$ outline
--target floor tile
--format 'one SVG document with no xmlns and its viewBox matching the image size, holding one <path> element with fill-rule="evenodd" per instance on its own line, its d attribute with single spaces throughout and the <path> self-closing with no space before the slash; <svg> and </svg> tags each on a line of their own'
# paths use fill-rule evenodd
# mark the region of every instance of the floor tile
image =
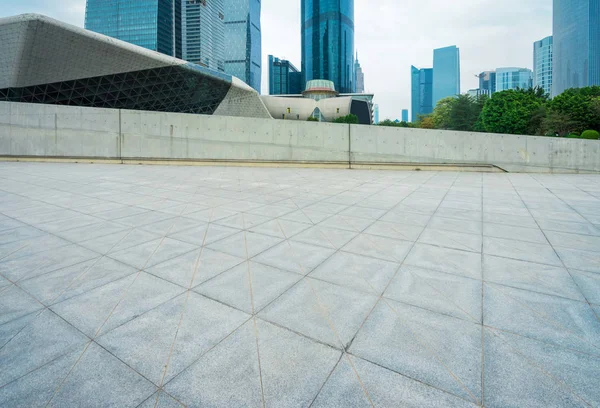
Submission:
<svg viewBox="0 0 600 408">
<path fill-rule="evenodd" d="M 28 226 L 23 226 L 14 229 L 10 229 L 2 232 L 0 232 L 0 245 L 9 244 L 7 243 L 15 242 L 32 239 L 46 234 L 46 232 L 36 228 Z"/>
<path fill-rule="evenodd" d="M 498 238 L 484 237 L 484 253 L 497 256 L 531 262 L 551 265 L 562 266 L 562 263 L 550 245 L 546 244 L 538 244 L 527 242 L 512 240 Z"/>
<path fill-rule="evenodd" d="M 481 254 L 470 252 L 432 246 L 417 243 L 406 258 L 405 264 L 452 274 L 464 276 L 476 279 L 482 279 Z"/>
<path fill-rule="evenodd" d="M 158 386 L 169 380 L 193 363 L 204 353 L 217 344 L 249 318 L 246 314 L 192 292 L 178 297 L 125 324 L 98 338 L 98 343 Z"/>
<path fill-rule="evenodd" d="M 184 408 L 187 406 L 176 400 L 165 392 L 159 390 L 154 394 L 149 397 L 145 402 L 138 406 L 140 408 Z"/>
<path fill-rule="evenodd" d="M 560 247 L 554 247 L 560 258 L 567 268 L 585 271 L 600 273 L 600 253 L 596 252 L 578 250 Z"/>
<path fill-rule="evenodd" d="M 305 275 L 309 273 L 335 252 L 335 250 L 294 241 L 285 241 L 280 244 L 255 257 L 253 260 L 258 262 L 285 270 L 298 273 Z"/>
<path fill-rule="evenodd" d="M 225 226 L 230 228 L 234 228 L 238 230 L 248 230 L 263 224 L 271 220 L 273 216 L 268 216 L 253 214 L 243 213 L 239 213 L 226 218 L 215 221 L 217 225 Z"/>
<path fill-rule="evenodd" d="M 474 252 L 481 252 L 482 244 L 482 239 L 481 235 L 467 234 L 459 232 L 426 228 L 420 236 L 419 241 L 421 243 L 442 247 Z"/>
<path fill-rule="evenodd" d="M 397 211 L 392 211 L 380 218 L 380 221 L 392 222 L 393 223 L 413 225 L 424 227 L 426 226 L 431 218 L 431 215 L 420 214 L 415 212 Z"/>
<path fill-rule="evenodd" d="M 484 223 L 484 230 L 483 234 L 488 237 L 502 238 L 511 240 L 531 242 L 541 244 L 547 244 L 548 241 L 540 229 L 536 228 L 525 228 L 514 226 L 489 223 Z"/>
<path fill-rule="evenodd" d="M 152 266 L 177 257 L 181 255 L 189 252 L 197 248 L 197 246 L 173 239 L 169 238 L 162 238 L 120 251 L 110 252 L 108 256 L 114 259 L 138 269 L 148 268 Z"/>
<path fill-rule="evenodd" d="M 588 223 L 575 223 L 566 221 L 546 220 L 538 220 L 539 225 L 543 230 L 548 231 L 566 232 L 569 233 L 587 235 L 600 236 L 600 229 L 592 224 Z"/>
<path fill-rule="evenodd" d="M 362 256 L 344 252 L 338 252 L 322 264 L 310 274 L 311 277 L 351 288 L 378 296 L 382 294 L 399 267 L 399 263 L 390 262 L 374 258 Z"/>
<path fill-rule="evenodd" d="M 579 289 L 585 297 L 588 302 L 595 304 L 600 305 L 600 273 L 597 273 L 571 270 L 570 272 L 577 285 Z"/>
<path fill-rule="evenodd" d="M 379 303 L 356 337 L 349 350 L 350 353 L 411 378 L 438 388 L 475 403 L 480 403 L 482 392 L 481 375 L 482 331 L 481 326 L 462 320 L 402 304 L 389 300 Z"/>
<path fill-rule="evenodd" d="M 486 255 L 484 257 L 484 271 L 483 275 L 485 281 L 537 292 L 545 293 L 551 295 L 560 296 L 576 300 L 583 301 L 584 299 L 579 289 L 568 271 L 563 267 L 553 266 L 534 263 Z"/>
<path fill-rule="evenodd" d="M 80 242 L 80 245 L 84 247 L 92 250 L 100 254 L 106 254 L 110 252 L 117 252 L 158 239 L 160 236 L 142 230 L 128 228 L 121 231 Z"/>
<path fill-rule="evenodd" d="M 10 285 L 0 289 L 0 324 L 2 324 L 26 315 L 43 308 L 43 305 L 34 298 L 20 288 L 14 285 Z"/>
<path fill-rule="evenodd" d="M 523 216 L 497 213 L 493 212 L 484 212 L 483 219 L 485 223 L 491 223 L 521 227 L 532 228 L 537 228 L 537 224 L 535 219 L 530 216 Z"/>
<path fill-rule="evenodd" d="M 340 249 L 357 235 L 355 232 L 328 227 L 318 226 L 314 226 L 296 235 L 292 239 L 295 241 L 316 245 L 333 249 Z"/>
<path fill-rule="evenodd" d="M 377 221 L 364 231 L 366 233 L 372 235 L 376 235 L 404 241 L 416 241 L 423 230 L 423 227 L 406 224 L 401 224 L 381 221 Z"/>
<path fill-rule="evenodd" d="M 341 249 L 345 252 L 348 252 L 394 262 L 402 262 L 414 244 L 408 241 L 394 240 L 387 238 L 366 234 L 361 234 Z"/>
<path fill-rule="evenodd" d="M 108 406 L 131 407 L 136 407 L 156 391 L 156 387 L 126 365 L 96 344 L 92 343 L 76 366 L 72 370 L 64 383 L 51 400 L 49 407 L 79 406 L 89 404 L 89 401 L 102 401 L 102 405 Z"/>
<path fill-rule="evenodd" d="M 244 231 L 246 232 L 240 232 L 222 240 L 216 242 L 209 245 L 208 248 L 217 251 L 222 252 L 245 259 L 249 259 L 266 250 L 275 246 L 282 241 L 280 239 L 270 236 Z"/>
<path fill-rule="evenodd" d="M 240 232 L 239 230 L 211 223 L 212 224 L 203 224 L 181 232 L 173 234 L 170 237 L 177 240 L 199 246 L 208 245 L 215 242 Z"/>
<path fill-rule="evenodd" d="M 140 272 L 100 287 L 81 295 L 51 306 L 51 309 L 67 321 L 92 338 L 100 334 L 105 333 L 173 298 L 182 293 L 185 289 L 144 272 Z"/>
<path fill-rule="evenodd" d="M 260 313 L 259 317 L 283 326 L 317 340 L 338 348 L 346 347 L 351 341 L 363 322 L 370 312 L 378 299 L 376 296 L 370 295 L 350 289 L 314 279 L 306 278 L 284 294 Z"/>
<path fill-rule="evenodd" d="M 482 322 L 482 281 L 411 266 L 403 266 L 391 283 L 384 296 L 391 299 L 423 308 L 439 313 L 448 315 L 478 323 Z"/>
<path fill-rule="evenodd" d="M 596 252 L 600 252 L 600 237 L 585 235 L 581 235 L 561 232 L 547 231 L 546 235 L 551 244 L 556 247 L 560 246 L 561 247 L 579 250 Z"/>
<path fill-rule="evenodd" d="M 251 228 L 250 231 L 283 239 L 288 239 L 311 227 L 311 224 L 302 223 L 278 218 L 256 226 Z"/>
<path fill-rule="evenodd" d="M 600 323 L 587 303 L 574 301 L 563 298 L 491 284 L 484 284 L 484 325 L 511 332 L 562 347 L 569 348 L 595 355 L 600 356 Z"/>
<path fill-rule="evenodd" d="M 191 218 L 181 217 L 174 217 L 176 218 L 171 218 L 161 221 L 155 222 L 141 227 L 139 228 L 155 234 L 162 236 L 167 235 L 171 235 L 204 225 L 204 223 L 200 221 Z"/>
<path fill-rule="evenodd" d="M 364 231 L 365 229 L 373 223 L 373 221 L 368 219 L 356 217 L 352 217 L 343 215 L 335 215 L 328 218 L 324 221 L 319 224 L 323 227 L 330 228 L 334 228 L 351 231 L 357 233 Z"/>
<path fill-rule="evenodd" d="M 129 230 L 129 227 L 112 222 L 104 221 L 100 219 L 96 219 L 96 221 L 101 221 L 92 224 L 64 231 L 57 232 L 56 235 L 75 243 L 79 243 L 83 241 L 88 241 L 92 239 L 123 232 Z"/>
<path fill-rule="evenodd" d="M 482 234 L 482 225 L 481 221 L 474 221 L 460 220 L 452 218 L 444 218 L 439 216 L 435 216 L 429 221 L 428 227 L 434 229 L 439 230 L 443 230 L 459 232 L 473 234 Z"/>
</svg>

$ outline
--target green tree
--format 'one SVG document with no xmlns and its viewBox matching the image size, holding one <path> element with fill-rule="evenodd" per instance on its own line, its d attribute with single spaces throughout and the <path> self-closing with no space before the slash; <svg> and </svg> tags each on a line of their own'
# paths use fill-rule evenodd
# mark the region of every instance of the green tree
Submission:
<svg viewBox="0 0 600 408">
<path fill-rule="evenodd" d="M 407 122 L 403 121 L 399 122 L 393 121 L 389 119 L 385 119 L 387 120 L 381 121 L 378 125 L 378 126 L 391 127 L 401 127 L 406 128 L 411 127 L 411 124 Z"/>
<path fill-rule="evenodd" d="M 568 115 L 573 123 L 572 131 L 580 133 L 586 130 L 595 130 L 600 131 L 600 101 L 600 86 L 592 86 L 594 87 L 575 88 L 567 90 L 549 102 L 549 111 Z"/>
<path fill-rule="evenodd" d="M 459 95 L 455 100 L 450 113 L 450 124 L 449 129 L 461 131 L 473 131 L 478 120 L 484 104 L 480 104 L 478 98 L 475 98 L 468 95 Z"/>
<path fill-rule="evenodd" d="M 431 116 L 433 122 L 436 129 L 450 129 L 451 115 L 452 110 L 457 100 L 455 97 L 447 97 L 438 101 Z"/>
<path fill-rule="evenodd" d="M 565 137 L 569 135 L 575 126 L 575 123 L 568 114 L 556 111 L 550 111 L 547 115 L 543 120 L 542 125 L 543 132 L 541 134 L 553 136 Z"/>
<path fill-rule="evenodd" d="M 545 103 L 546 99 L 542 91 L 541 96 L 538 90 L 531 89 L 527 90 L 517 89 L 497 92 L 486 102 L 481 113 L 481 125 L 484 131 L 492 133 L 515 134 L 533 134 L 531 129 L 532 125 L 531 121 L 534 114 Z"/>
<path fill-rule="evenodd" d="M 348 114 L 350 115 L 342 116 L 334 120 L 333 123 L 337 123 L 354 124 L 359 124 L 359 120 L 357 115 L 352 114 Z"/>
<path fill-rule="evenodd" d="M 418 118 L 417 127 L 423 129 L 436 129 L 435 124 L 432 115 L 419 115 Z"/>
</svg>

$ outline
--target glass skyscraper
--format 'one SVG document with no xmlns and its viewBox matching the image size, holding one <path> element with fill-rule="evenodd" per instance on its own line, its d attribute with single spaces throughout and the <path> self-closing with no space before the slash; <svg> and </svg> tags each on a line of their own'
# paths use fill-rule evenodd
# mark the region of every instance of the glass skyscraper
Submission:
<svg viewBox="0 0 600 408">
<path fill-rule="evenodd" d="M 292 63 L 286 60 L 282 60 L 271 55 L 268 56 L 269 64 L 269 95 L 301 94 L 303 90 L 302 87 L 302 75 Z"/>
<path fill-rule="evenodd" d="M 438 101 L 444 98 L 452 96 L 456 96 L 460 94 L 460 50 L 455 46 L 451 46 L 434 50 L 433 65 L 433 98 L 432 105 L 435 109 Z"/>
<path fill-rule="evenodd" d="M 600 85 L 600 0 L 554 0 L 553 5 L 554 12 L 553 19 L 553 96 L 557 96 L 567 89 L 596 85 Z"/>
<path fill-rule="evenodd" d="M 224 4 L 225 24 L 225 72 L 241 79 L 260 93 L 261 89 L 261 69 L 262 65 L 261 34 L 261 0 L 225 0 Z"/>
<path fill-rule="evenodd" d="M 402 121 L 404 122 L 408 122 L 409 120 L 409 113 L 407 109 L 403 109 L 402 112 Z"/>
<path fill-rule="evenodd" d="M 89 30 L 115 38 L 155 51 L 180 58 L 182 57 L 181 3 L 177 0 L 87 0 L 85 20 L 85 28 Z"/>
<path fill-rule="evenodd" d="M 365 91 L 364 78 L 364 73 L 358 59 L 358 53 L 357 53 L 355 61 L 354 72 L 355 70 L 355 77 L 354 81 L 355 85 L 355 92 L 358 93 L 364 93 Z"/>
<path fill-rule="evenodd" d="M 224 18 L 223 0 L 212 0 L 205 3 L 195 0 L 183 0 L 182 6 L 183 54 L 183 59 L 190 62 L 223 72 L 224 70 L 224 56 L 225 40 L 224 33 L 225 29 Z"/>
<path fill-rule="evenodd" d="M 485 71 L 478 75 L 479 79 L 479 94 L 484 96 L 484 94 L 489 96 L 493 95 L 496 91 L 496 71 Z"/>
<path fill-rule="evenodd" d="M 496 92 L 519 88 L 524 89 L 528 89 L 532 87 L 533 83 L 533 74 L 532 70 L 525 68 L 498 68 L 496 71 Z"/>
<path fill-rule="evenodd" d="M 533 86 L 542 88 L 546 94 L 551 95 L 552 93 L 553 58 L 553 37 L 550 36 L 534 43 L 534 61 Z"/>
<path fill-rule="evenodd" d="M 302 59 L 301 68 L 306 82 L 315 79 L 323 79 L 333 81 L 337 91 L 341 93 L 353 93 L 357 89 L 354 80 L 354 0 L 301 0 L 301 37 Z"/>
<path fill-rule="evenodd" d="M 417 122 L 419 115 L 426 115 L 433 112 L 433 105 L 432 101 L 433 89 L 433 78 L 434 70 L 430 68 L 424 69 L 420 69 L 413 66 L 411 68 L 411 113 L 412 123 Z"/>
</svg>

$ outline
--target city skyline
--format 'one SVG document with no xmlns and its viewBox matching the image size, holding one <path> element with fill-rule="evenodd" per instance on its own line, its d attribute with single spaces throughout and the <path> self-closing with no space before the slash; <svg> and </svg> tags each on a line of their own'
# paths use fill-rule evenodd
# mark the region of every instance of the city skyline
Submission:
<svg viewBox="0 0 600 408">
<path fill-rule="evenodd" d="M 477 88 L 479 81 L 475 74 L 505 66 L 520 66 L 532 68 L 532 43 L 552 34 L 552 0 L 532 0 L 524 4 L 518 0 L 507 0 L 505 6 L 500 10 L 494 7 L 495 2 L 486 0 L 476 5 L 467 0 L 458 0 L 452 4 L 439 0 L 425 0 L 403 4 L 390 0 L 381 0 L 378 7 L 374 7 L 363 1 L 355 1 L 355 49 L 360 50 L 360 60 L 364 71 L 369 73 L 365 84 L 366 92 L 374 93 L 380 109 L 380 119 L 397 118 L 402 108 L 411 105 L 411 88 L 410 77 L 407 73 L 412 65 L 423 67 L 431 66 L 431 54 L 433 49 L 455 43 L 461 50 L 461 92 Z M 262 93 L 268 93 L 268 55 L 272 54 L 300 66 L 300 42 L 301 24 L 300 1 L 283 8 L 278 0 L 262 0 Z M 30 12 L 41 13 L 83 27 L 86 0 L 24 0 L 16 4 L 5 5 L 0 15 L 7 16 Z M 427 30 L 423 29 L 423 21 L 430 21 Z M 398 19 L 402 19 L 403 24 L 398 24 Z"/>
</svg>

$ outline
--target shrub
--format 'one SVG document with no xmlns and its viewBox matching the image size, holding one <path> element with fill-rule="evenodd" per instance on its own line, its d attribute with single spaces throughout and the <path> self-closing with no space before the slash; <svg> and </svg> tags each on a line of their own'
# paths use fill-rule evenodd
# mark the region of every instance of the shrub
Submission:
<svg viewBox="0 0 600 408">
<path fill-rule="evenodd" d="M 348 114 L 350 115 L 343 116 L 336 119 L 335 119 L 333 123 L 337 123 L 354 124 L 359 124 L 359 120 L 357 115 L 352 114 Z"/>
<path fill-rule="evenodd" d="M 312 122 L 319 122 L 318 118 L 316 118 L 312 116 L 308 117 L 307 121 Z"/>
<path fill-rule="evenodd" d="M 598 131 L 592 130 L 586 130 L 581 134 L 580 138 L 585 139 L 596 140 L 600 139 L 600 134 Z"/>
</svg>

